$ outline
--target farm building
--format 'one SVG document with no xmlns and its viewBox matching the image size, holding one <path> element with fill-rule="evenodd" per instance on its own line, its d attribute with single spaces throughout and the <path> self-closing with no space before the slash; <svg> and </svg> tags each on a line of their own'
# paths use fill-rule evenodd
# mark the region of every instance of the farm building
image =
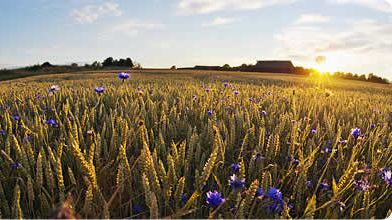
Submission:
<svg viewBox="0 0 392 220">
<path fill-rule="evenodd" d="M 257 61 L 256 65 L 255 66 L 255 71 L 262 72 L 282 73 L 293 73 L 295 70 L 295 68 L 292 62 L 290 61 Z"/>
</svg>

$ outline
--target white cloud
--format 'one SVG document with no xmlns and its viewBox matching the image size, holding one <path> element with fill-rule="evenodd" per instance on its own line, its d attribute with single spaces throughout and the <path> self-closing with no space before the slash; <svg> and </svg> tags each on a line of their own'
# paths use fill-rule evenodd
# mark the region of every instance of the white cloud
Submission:
<svg viewBox="0 0 392 220">
<path fill-rule="evenodd" d="M 121 23 L 120 23 L 111 28 L 109 28 L 99 35 L 99 38 L 104 39 L 110 38 L 111 36 L 116 35 L 120 35 L 131 36 L 131 37 L 136 35 L 141 32 L 145 31 L 149 31 L 160 30 L 164 29 L 166 27 L 164 25 L 159 23 L 149 22 L 132 19 L 131 19 Z"/>
<path fill-rule="evenodd" d="M 392 0 L 327 0 L 332 3 L 343 4 L 357 4 L 377 10 L 390 13 L 392 12 Z"/>
<path fill-rule="evenodd" d="M 215 26 L 231 24 L 232 23 L 239 20 L 238 18 L 222 17 L 217 17 L 212 20 L 212 21 L 202 24 L 202 26 L 206 27 Z"/>
<path fill-rule="evenodd" d="M 108 16 L 121 16 L 122 12 L 117 3 L 111 2 L 107 2 L 101 5 L 88 5 L 80 9 L 76 9 L 71 12 L 71 16 L 78 22 L 82 24 L 95 22 L 99 17 Z"/>
<path fill-rule="evenodd" d="M 376 70 L 380 70 L 380 74 L 386 75 L 391 68 L 386 66 L 392 61 L 392 40 L 392 23 L 388 22 L 383 22 L 367 19 L 348 23 L 345 29 L 341 30 L 334 27 L 320 27 L 309 25 L 290 25 L 274 36 L 279 46 L 276 53 L 282 56 L 288 56 L 304 64 L 314 64 L 314 58 L 321 55 L 326 56 L 330 66 L 343 70 L 348 70 L 360 72 L 370 72 Z"/>
<path fill-rule="evenodd" d="M 331 20 L 330 17 L 325 16 L 321 15 L 313 14 L 303 14 L 293 23 L 298 24 L 307 24 L 322 23 L 326 23 L 330 21 Z"/>
<path fill-rule="evenodd" d="M 177 8 L 178 14 L 184 15 L 201 14 L 205 14 L 225 10 L 252 10 L 267 7 L 274 5 L 281 4 L 288 4 L 294 2 L 298 0 L 178 0 Z"/>
</svg>

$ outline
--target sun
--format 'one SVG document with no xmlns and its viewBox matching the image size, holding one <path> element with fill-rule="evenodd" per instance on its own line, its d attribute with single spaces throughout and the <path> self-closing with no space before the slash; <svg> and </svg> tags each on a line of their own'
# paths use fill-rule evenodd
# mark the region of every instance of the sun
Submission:
<svg viewBox="0 0 392 220">
<path fill-rule="evenodd" d="M 319 72 L 324 74 L 325 73 L 330 72 L 328 73 L 332 73 L 336 71 L 336 67 L 332 64 L 328 62 L 326 62 L 322 64 L 318 64 L 317 63 L 316 68 Z"/>
<path fill-rule="evenodd" d="M 339 59 L 336 59 L 333 57 L 328 56 L 328 58 L 325 56 L 317 56 L 315 59 L 315 64 L 314 62 L 313 68 L 319 71 L 319 73 L 324 74 L 329 73 L 333 73 L 337 71 L 338 69 L 339 63 Z"/>
</svg>

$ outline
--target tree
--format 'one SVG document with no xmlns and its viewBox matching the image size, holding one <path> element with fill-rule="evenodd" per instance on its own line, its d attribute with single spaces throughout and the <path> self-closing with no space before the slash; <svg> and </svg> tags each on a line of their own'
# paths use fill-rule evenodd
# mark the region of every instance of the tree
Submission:
<svg viewBox="0 0 392 220">
<path fill-rule="evenodd" d="M 72 62 L 71 67 L 78 67 L 78 64 L 77 63 L 73 63 Z"/>
<path fill-rule="evenodd" d="M 126 66 L 126 60 L 121 58 L 118 62 L 116 66 L 122 66 L 120 67 Z"/>
<path fill-rule="evenodd" d="M 44 62 L 41 66 L 42 67 L 52 67 L 53 65 L 48 62 Z"/>
<path fill-rule="evenodd" d="M 230 65 L 228 64 L 226 64 L 222 66 L 224 67 L 222 68 L 226 69 L 230 69 Z"/>
<path fill-rule="evenodd" d="M 133 68 L 134 67 L 133 60 L 132 62 L 131 58 L 127 57 L 129 58 L 126 58 L 125 66 L 126 65 L 128 67 Z"/>
<path fill-rule="evenodd" d="M 102 64 L 100 62 L 96 61 L 94 61 L 91 66 L 95 69 L 102 67 Z"/>
<path fill-rule="evenodd" d="M 142 67 L 140 63 L 135 63 L 133 67 L 133 69 L 142 69 Z"/>
<path fill-rule="evenodd" d="M 176 70 L 177 69 L 175 65 L 174 65 L 169 69 L 174 70 Z"/>
<path fill-rule="evenodd" d="M 102 64 L 104 67 L 109 67 L 114 65 L 114 59 L 111 57 L 109 57 L 105 59 Z"/>
</svg>

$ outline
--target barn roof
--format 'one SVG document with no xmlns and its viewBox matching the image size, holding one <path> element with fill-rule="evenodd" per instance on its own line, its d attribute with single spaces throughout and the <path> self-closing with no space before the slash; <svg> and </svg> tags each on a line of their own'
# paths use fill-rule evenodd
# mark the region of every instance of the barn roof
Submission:
<svg viewBox="0 0 392 220">
<path fill-rule="evenodd" d="M 257 61 L 256 66 L 256 68 L 260 67 L 267 68 L 294 68 L 294 67 L 293 63 L 289 60 L 265 60 L 261 61 Z"/>
</svg>

